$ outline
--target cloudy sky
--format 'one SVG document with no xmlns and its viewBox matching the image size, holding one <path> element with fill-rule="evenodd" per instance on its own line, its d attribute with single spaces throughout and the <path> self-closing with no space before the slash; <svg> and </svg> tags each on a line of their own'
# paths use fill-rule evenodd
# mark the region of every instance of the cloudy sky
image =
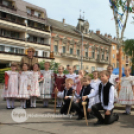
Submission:
<svg viewBox="0 0 134 134">
<path fill-rule="evenodd" d="M 90 30 L 93 30 L 94 32 L 99 29 L 101 32 L 103 34 L 108 33 L 106 34 L 111 34 L 113 37 L 116 36 L 115 27 L 115 23 L 114 23 L 112 11 L 109 6 L 109 0 L 24 0 L 38 6 L 45 8 L 47 11 L 47 13 L 48 17 L 57 20 L 62 21 L 63 17 L 66 21 L 66 23 L 71 25 L 76 26 L 78 21 L 77 19 L 78 19 L 80 12 L 81 9 L 83 15 L 83 12 L 85 12 L 85 19 L 89 21 L 90 25 Z M 132 20 L 133 22 L 132 16 L 134 16 L 134 14 L 130 14 L 129 17 L 124 37 L 128 38 L 126 39 L 134 38 L 134 24 L 131 24 Z"/>
</svg>

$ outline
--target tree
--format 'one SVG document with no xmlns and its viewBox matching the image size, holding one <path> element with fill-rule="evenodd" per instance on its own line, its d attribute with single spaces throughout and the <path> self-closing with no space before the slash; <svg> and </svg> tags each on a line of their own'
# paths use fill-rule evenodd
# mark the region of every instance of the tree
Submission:
<svg viewBox="0 0 134 134">
<path fill-rule="evenodd" d="M 117 39 L 119 47 L 119 81 L 121 78 L 122 74 L 122 70 L 121 59 L 122 61 L 121 55 L 122 49 L 121 47 L 123 43 L 124 32 L 125 32 L 127 22 L 129 14 L 130 13 L 134 12 L 133 11 L 133 7 L 130 7 L 132 0 L 109 0 L 111 9 L 112 9 L 114 17 L 115 24 L 116 34 Z M 120 84 L 119 86 L 119 91 L 120 89 Z"/>
<path fill-rule="evenodd" d="M 124 44 L 124 50 L 125 54 L 132 57 L 132 74 L 134 74 L 134 39 L 129 39 L 125 41 Z"/>
</svg>

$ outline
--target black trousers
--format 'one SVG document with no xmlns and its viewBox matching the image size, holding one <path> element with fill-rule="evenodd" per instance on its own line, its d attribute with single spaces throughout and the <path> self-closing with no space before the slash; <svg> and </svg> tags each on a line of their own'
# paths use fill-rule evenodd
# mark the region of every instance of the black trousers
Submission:
<svg viewBox="0 0 134 134">
<path fill-rule="evenodd" d="M 63 114 L 67 114 L 70 103 L 70 99 L 66 99 L 65 101 L 64 99 L 64 103 L 62 107 L 61 108 L 60 113 Z"/>
<path fill-rule="evenodd" d="M 74 109 L 77 113 L 79 117 L 84 117 L 84 114 L 82 102 L 78 102 L 80 103 L 73 103 L 73 107 Z M 87 106 L 89 105 L 86 105 L 86 112 L 87 110 Z"/>
<path fill-rule="evenodd" d="M 107 111 L 103 109 L 102 105 L 100 104 L 102 103 L 98 103 L 93 106 L 92 107 L 92 111 L 93 111 L 95 116 L 97 117 L 99 121 L 104 122 L 106 124 L 110 124 L 116 121 L 117 120 L 117 116 L 113 116 L 113 108 L 110 112 L 112 113 L 109 115 L 105 115 L 105 117 L 104 119 L 99 111 L 100 110 L 104 110 L 104 113 L 105 112 Z"/>
<path fill-rule="evenodd" d="M 26 108 L 30 108 L 30 100 L 26 100 Z"/>
</svg>

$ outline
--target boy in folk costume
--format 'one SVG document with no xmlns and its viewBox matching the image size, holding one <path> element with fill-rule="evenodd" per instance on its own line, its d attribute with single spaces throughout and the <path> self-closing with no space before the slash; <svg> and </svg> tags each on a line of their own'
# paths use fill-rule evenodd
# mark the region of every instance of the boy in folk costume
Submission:
<svg viewBox="0 0 134 134">
<path fill-rule="evenodd" d="M 87 76 L 85 77 L 83 77 L 81 81 L 83 86 L 79 96 L 76 94 L 76 98 L 77 98 L 76 102 L 73 103 L 73 107 L 75 111 L 76 109 L 76 111 L 78 115 L 78 116 L 77 120 L 81 120 L 84 116 L 82 102 L 83 95 L 84 96 L 90 95 L 89 94 L 94 92 L 94 89 L 90 86 L 91 78 Z M 92 98 L 88 99 L 88 97 L 83 101 L 86 101 L 87 102 L 86 109 L 89 108 L 87 109 L 91 109 L 91 108 L 95 103 L 94 102 L 94 98 Z"/>
<path fill-rule="evenodd" d="M 126 105 L 126 112 L 122 114 L 129 115 L 131 114 L 131 107 L 134 103 L 134 76 L 130 76 L 131 70 L 132 69 L 128 66 L 126 67 L 125 68 L 125 74 L 126 76 L 121 78 L 121 89 L 119 95 L 119 103 L 125 105 Z"/>
<path fill-rule="evenodd" d="M 99 88 L 99 93 L 100 103 L 95 104 L 92 108 L 92 110 L 94 113 L 94 114 L 98 119 L 98 120 L 94 125 L 106 124 L 110 124 L 116 121 L 118 121 L 119 117 L 119 115 L 115 114 L 113 116 L 114 102 L 114 90 L 115 90 L 113 85 L 109 82 L 109 79 L 110 75 L 108 71 L 105 70 L 100 73 L 101 81 L 103 83 L 100 83 Z M 105 116 L 105 118 L 103 118 L 100 112 L 98 111 L 100 110 L 104 110 Z M 88 97 L 89 99 L 89 96 Z"/>
<path fill-rule="evenodd" d="M 64 91 L 60 92 L 60 90 L 59 92 L 57 88 L 57 90 L 58 94 L 57 92 L 57 97 L 62 98 L 63 98 L 63 106 L 61 108 L 60 113 L 63 114 L 67 114 L 71 99 L 72 95 L 75 90 L 74 91 L 72 87 L 74 83 L 72 79 L 69 78 L 65 80 L 65 87 Z"/>
<path fill-rule="evenodd" d="M 58 74 L 55 74 L 54 77 L 55 82 L 54 86 L 54 90 L 57 88 L 61 93 L 64 89 L 65 85 L 65 80 L 66 78 L 64 74 L 63 75 L 64 68 L 61 64 L 58 68 Z M 62 105 L 62 99 L 58 98 L 57 103 L 57 108 L 60 108 Z"/>
<path fill-rule="evenodd" d="M 54 75 L 52 70 L 48 70 L 50 69 L 50 62 L 45 62 L 44 65 L 45 70 L 41 70 L 41 73 L 43 77 L 42 76 L 43 81 L 44 82 L 40 84 L 40 95 L 42 96 L 39 96 L 43 99 L 44 105 L 44 107 L 48 107 L 48 100 L 51 99 L 52 90 L 53 86 L 53 79 Z"/>
<path fill-rule="evenodd" d="M 17 71 L 16 72 L 17 67 L 17 63 L 12 63 L 11 66 L 11 71 L 6 71 L 5 74 L 5 87 L 2 97 L 6 98 L 7 105 L 7 109 L 11 109 L 12 108 L 13 110 L 14 106 L 14 101 L 16 97 L 17 99 L 18 95 L 18 77 L 19 75 Z M 12 101 L 12 105 L 10 104 Z"/>
</svg>

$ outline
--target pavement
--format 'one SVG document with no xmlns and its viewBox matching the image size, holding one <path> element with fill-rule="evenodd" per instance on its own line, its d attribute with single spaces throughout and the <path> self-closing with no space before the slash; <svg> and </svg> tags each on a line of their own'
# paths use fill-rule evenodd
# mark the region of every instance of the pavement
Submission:
<svg viewBox="0 0 134 134">
<path fill-rule="evenodd" d="M 114 110 L 114 112 L 119 113 L 120 117 L 119 121 L 111 125 L 103 125 L 96 127 L 92 124 L 98 120 L 96 119 L 89 119 L 88 121 L 89 125 L 87 127 L 85 120 L 78 121 L 76 120 L 77 116 L 69 116 L 63 117 L 60 115 L 58 115 L 59 111 L 59 109 L 57 109 L 57 114 L 54 114 L 54 107 L 51 103 L 48 108 L 42 108 L 42 104 L 40 103 L 36 104 L 38 108 L 32 109 L 34 108 L 25 109 L 27 115 L 29 116 L 32 115 L 26 121 L 21 123 L 15 122 L 11 115 L 13 111 L 14 110 L 10 110 L 6 109 L 6 102 L 2 100 L 0 100 L 0 134 L 25 134 L 23 133 L 31 134 L 29 133 L 36 134 L 72 134 L 70 133 L 77 134 L 83 134 L 81 133 L 90 134 L 127 134 L 125 133 L 133 134 L 134 132 L 134 111 L 131 112 L 131 115 L 124 115 L 120 114 L 125 111 L 123 110 Z M 18 107 L 20 106 L 20 102 L 15 102 L 15 106 Z"/>
</svg>

